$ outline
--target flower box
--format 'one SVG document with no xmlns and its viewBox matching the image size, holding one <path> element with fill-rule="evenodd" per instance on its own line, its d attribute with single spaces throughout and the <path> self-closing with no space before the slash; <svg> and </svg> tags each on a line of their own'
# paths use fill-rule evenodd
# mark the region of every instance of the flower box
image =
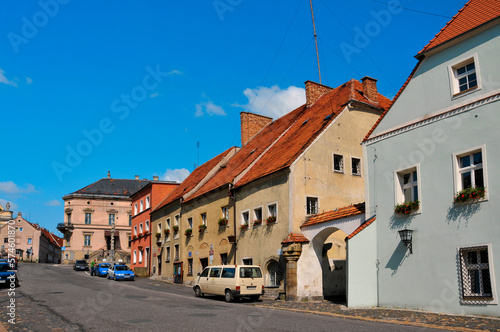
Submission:
<svg viewBox="0 0 500 332">
<path fill-rule="evenodd" d="M 200 233 L 204 232 L 206 230 L 207 226 L 203 224 L 199 225 L 198 229 Z"/>
<path fill-rule="evenodd" d="M 143 250 L 143 246 L 138 246 L 138 250 L 141 251 Z"/>
<path fill-rule="evenodd" d="M 132 235 L 132 239 L 135 240 L 137 237 L 137 235 Z"/>
<path fill-rule="evenodd" d="M 184 234 L 187 236 L 190 236 L 192 234 L 192 230 L 193 229 L 190 228 L 186 229 Z"/>
<path fill-rule="evenodd" d="M 170 229 L 165 229 L 164 232 L 165 236 L 168 237 L 170 233 Z"/>
<path fill-rule="evenodd" d="M 158 240 L 161 236 L 161 233 L 156 233 L 155 235 Z"/>
<path fill-rule="evenodd" d="M 228 223 L 228 219 L 226 218 L 220 218 L 218 221 L 218 225 L 221 227 L 223 227 L 227 225 Z"/>
<path fill-rule="evenodd" d="M 179 226 L 178 225 L 174 225 L 173 227 L 173 231 L 176 232 L 178 232 L 179 228 Z"/>
<path fill-rule="evenodd" d="M 480 199 L 484 199 L 485 195 L 486 192 L 485 187 L 470 187 L 456 193 L 454 200 L 455 203 L 465 203 L 471 201 L 476 201 Z"/>
<path fill-rule="evenodd" d="M 401 214 L 406 215 L 418 210 L 420 207 L 420 203 L 417 199 L 417 201 L 410 202 L 406 202 L 399 204 L 394 207 L 394 212 L 398 214 Z"/>
<path fill-rule="evenodd" d="M 253 227 L 258 226 L 262 224 L 262 220 L 260 219 L 255 220 L 253 222 L 253 226 L 255 226 Z"/>
<path fill-rule="evenodd" d="M 266 223 L 269 225 L 270 224 L 276 223 L 276 216 L 270 216 L 266 219 Z"/>
<path fill-rule="evenodd" d="M 248 223 L 244 223 L 246 224 L 242 224 L 240 227 L 240 230 L 247 230 L 249 228 L 249 224 Z"/>
</svg>

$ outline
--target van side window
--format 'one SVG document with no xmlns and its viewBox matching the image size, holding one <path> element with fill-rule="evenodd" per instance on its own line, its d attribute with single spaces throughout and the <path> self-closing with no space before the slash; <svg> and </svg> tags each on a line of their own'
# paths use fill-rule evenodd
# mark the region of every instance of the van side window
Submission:
<svg viewBox="0 0 500 332">
<path fill-rule="evenodd" d="M 260 278 L 263 276 L 259 267 L 241 267 L 240 270 L 240 278 Z"/>
<path fill-rule="evenodd" d="M 235 276 L 235 268 L 224 268 L 222 272 L 222 278 L 234 278 Z"/>
<path fill-rule="evenodd" d="M 221 268 L 212 268 L 210 272 L 210 276 L 211 278 L 213 277 L 218 278 L 220 276 Z"/>
<path fill-rule="evenodd" d="M 200 277 L 207 277 L 209 273 L 210 268 L 209 270 L 209 268 L 205 268 L 201 274 L 200 273 Z"/>
</svg>

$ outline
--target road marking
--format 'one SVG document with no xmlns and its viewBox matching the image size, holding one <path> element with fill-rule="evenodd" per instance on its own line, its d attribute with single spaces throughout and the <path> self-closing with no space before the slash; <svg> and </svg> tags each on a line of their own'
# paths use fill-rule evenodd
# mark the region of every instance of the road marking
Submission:
<svg viewBox="0 0 500 332">
<path fill-rule="evenodd" d="M 88 276 L 89 274 L 87 271 L 84 271 Z"/>
</svg>

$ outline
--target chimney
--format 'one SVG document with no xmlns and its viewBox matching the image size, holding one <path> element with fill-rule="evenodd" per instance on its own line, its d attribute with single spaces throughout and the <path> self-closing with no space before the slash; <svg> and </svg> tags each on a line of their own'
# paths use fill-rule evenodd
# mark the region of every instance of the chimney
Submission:
<svg viewBox="0 0 500 332">
<path fill-rule="evenodd" d="M 378 95 L 377 88 L 376 84 L 377 80 L 373 78 L 366 76 L 361 79 L 363 86 L 363 93 L 366 98 L 373 102 L 379 103 L 378 102 Z"/>
<path fill-rule="evenodd" d="M 317 99 L 318 99 L 324 94 L 332 90 L 333 89 L 329 87 L 309 80 L 305 82 L 306 94 L 306 103 L 307 107 L 309 107 L 315 103 Z"/>
<path fill-rule="evenodd" d="M 108 180 L 111 176 L 110 175 L 110 171 L 108 170 L 107 176 Z"/>
<path fill-rule="evenodd" d="M 241 128 L 241 142 L 243 147 L 262 129 L 274 120 L 269 117 L 247 112 L 240 112 Z"/>
<path fill-rule="evenodd" d="M 153 181 L 159 181 L 159 176 L 153 176 Z"/>
<path fill-rule="evenodd" d="M 140 178 L 140 176 L 139 175 L 135 175 L 135 180 L 139 180 Z"/>
</svg>

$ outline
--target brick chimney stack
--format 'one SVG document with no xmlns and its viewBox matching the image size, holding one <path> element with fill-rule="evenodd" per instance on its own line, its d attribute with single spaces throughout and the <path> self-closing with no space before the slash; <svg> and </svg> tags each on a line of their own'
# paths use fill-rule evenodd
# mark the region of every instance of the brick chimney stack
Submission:
<svg viewBox="0 0 500 332">
<path fill-rule="evenodd" d="M 241 128 L 241 140 L 242 146 L 246 145 L 259 131 L 273 121 L 273 119 L 269 117 L 247 112 L 240 112 Z"/>
<path fill-rule="evenodd" d="M 363 86 L 363 93 L 366 98 L 373 102 L 378 102 L 378 98 L 377 85 L 376 86 L 377 79 L 372 78 L 367 76 L 366 76 L 361 79 Z"/>
<path fill-rule="evenodd" d="M 324 94 L 332 90 L 333 89 L 329 87 L 309 80 L 305 82 L 306 94 L 306 103 L 307 107 L 311 106 L 318 99 Z"/>
</svg>

